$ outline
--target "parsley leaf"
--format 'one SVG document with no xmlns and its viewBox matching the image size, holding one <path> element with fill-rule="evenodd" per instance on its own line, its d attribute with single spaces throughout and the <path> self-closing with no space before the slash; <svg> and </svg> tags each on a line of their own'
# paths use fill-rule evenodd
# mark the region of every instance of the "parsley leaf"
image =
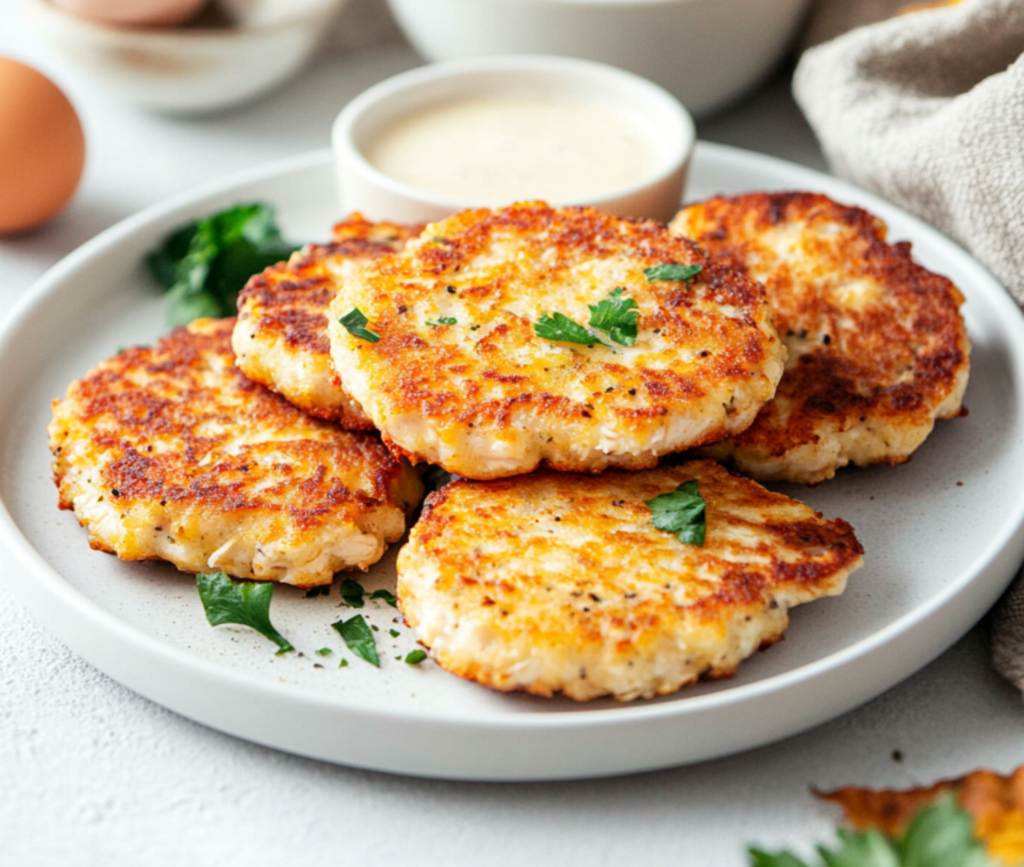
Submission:
<svg viewBox="0 0 1024 867">
<path fill-rule="evenodd" d="M 386 589 L 379 589 L 370 594 L 370 599 L 381 599 L 392 607 L 397 608 L 397 600 L 396 596 Z"/>
<path fill-rule="evenodd" d="M 374 343 L 380 341 L 380 335 L 366 328 L 368 321 L 367 317 L 357 308 L 355 308 L 344 316 L 339 319 L 340 324 L 352 335 L 358 338 Z"/>
<path fill-rule="evenodd" d="M 410 652 L 405 658 L 405 662 L 410 665 L 417 665 L 427 658 L 427 654 L 421 649 L 417 649 Z"/>
<path fill-rule="evenodd" d="M 986 856 L 982 845 L 974 838 L 974 823 L 970 814 L 959 805 L 951 793 L 936 800 L 935 804 L 919 813 L 899 843 L 901 864 L 910 867 L 987 867 L 990 863 Z"/>
<path fill-rule="evenodd" d="M 304 598 L 313 598 L 321 595 L 325 596 L 329 595 L 330 589 L 330 585 L 319 585 L 308 589 L 304 594 Z"/>
<path fill-rule="evenodd" d="M 552 315 L 543 314 L 538 322 L 533 325 L 535 334 L 543 339 L 580 344 L 591 347 L 597 344 L 606 345 L 599 339 L 585 328 L 563 314 L 557 312 Z"/>
<path fill-rule="evenodd" d="M 339 589 L 344 604 L 354 608 L 360 608 L 364 607 L 364 603 L 365 590 L 360 583 L 351 579 L 346 579 L 341 582 Z"/>
<path fill-rule="evenodd" d="M 684 281 L 689 285 L 693 279 L 704 269 L 702 265 L 685 265 L 677 263 L 666 263 L 646 269 L 644 273 L 649 283 L 661 281 Z"/>
<path fill-rule="evenodd" d="M 315 653 L 320 656 L 328 656 L 333 654 L 333 650 L 328 647 L 323 647 L 316 650 Z"/>
<path fill-rule="evenodd" d="M 900 841 L 892 841 L 876 829 L 861 831 L 838 830 L 839 847 L 832 849 L 819 845 L 818 851 L 823 867 L 993 867 L 982 845 L 974 836 L 973 821 L 969 813 L 957 804 L 954 795 L 948 794 L 919 812 Z M 787 852 L 771 854 L 752 847 L 748 852 L 752 867 L 815 867 Z"/>
<path fill-rule="evenodd" d="M 749 848 L 748 853 L 752 867 L 808 867 L 807 863 L 789 853 L 785 852 L 772 855 L 756 848 Z"/>
<path fill-rule="evenodd" d="M 614 290 L 607 299 L 603 300 L 596 305 L 588 305 L 591 312 L 589 326 L 608 333 L 612 341 L 621 345 L 630 346 L 635 342 L 638 331 L 638 306 L 635 300 L 622 297 L 624 290 L 620 287 Z"/>
<path fill-rule="evenodd" d="M 288 258 L 298 247 L 284 240 L 275 221 L 275 209 L 265 202 L 237 205 L 179 227 L 166 236 L 158 247 L 146 254 L 145 261 L 152 277 L 167 293 L 167 322 L 168 326 L 183 325 L 201 316 L 224 317 L 236 314 L 236 297 L 249 278 L 269 266 Z"/>
<path fill-rule="evenodd" d="M 429 326 L 435 327 L 448 325 L 448 326 L 457 324 L 457 319 L 454 317 L 440 317 L 436 320 L 425 320 L 425 324 Z"/>
<path fill-rule="evenodd" d="M 340 620 L 331 625 L 340 634 L 348 648 L 357 656 L 375 666 L 380 668 L 380 663 L 373 634 L 370 628 L 361 614 L 358 614 L 346 621 Z"/>
<path fill-rule="evenodd" d="M 705 542 L 705 502 L 698 492 L 698 482 L 694 479 L 681 484 L 675 491 L 657 496 L 645 503 L 652 512 L 652 522 L 656 528 L 669 532 L 675 533 L 681 543 L 702 546 Z"/>
<path fill-rule="evenodd" d="M 274 588 L 272 583 L 267 582 L 261 583 L 245 581 L 235 582 L 222 571 L 210 573 L 197 573 L 196 578 L 197 588 L 209 623 L 214 626 L 231 623 L 250 627 L 275 643 L 279 648 L 278 655 L 295 649 L 275 628 L 270 621 L 269 610 Z"/>
</svg>

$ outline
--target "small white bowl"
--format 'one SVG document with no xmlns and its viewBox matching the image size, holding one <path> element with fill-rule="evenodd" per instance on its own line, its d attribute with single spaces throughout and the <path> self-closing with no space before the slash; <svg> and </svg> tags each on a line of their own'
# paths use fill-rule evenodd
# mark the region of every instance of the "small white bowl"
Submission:
<svg viewBox="0 0 1024 867">
<path fill-rule="evenodd" d="M 633 74 L 598 63 L 561 57 L 509 56 L 434 64 L 395 76 L 372 87 L 350 102 L 336 118 L 332 132 L 339 197 L 343 212 L 359 211 L 370 219 L 413 223 L 433 221 L 467 208 L 504 206 L 512 202 L 543 197 L 527 186 L 508 199 L 475 198 L 412 186 L 381 171 L 367 158 L 366 147 L 370 141 L 400 121 L 429 108 L 477 98 L 526 97 L 563 98 L 604 106 L 634 122 L 655 153 L 649 172 L 635 184 L 568 201 L 550 198 L 551 205 L 587 205 L 615 215 L 651 217 L 667 222 L 679 208 L 696 136 L 692 118 L 678 100 L 661 88 Z"/>
<path fill-rule="evenodd" d="M 501 54 L 538 54 L 571 56 L 609 63 L 645 76 L 675 94 L 695 116 L 702 116 L 736 99 L 765 76 L 791 44 L 810 0 L 387 0 L 398 23 L 412 44 L 429 61 L 443 61 Z"/>
<path fill-rule="evenodd" d="M 144 28 L 111 25 L 89 20 L 55 7 L 49 0 L 22 0 L 27 22 L 34 25 L 61 60 L 97 84 L 130 101 L 154 110 L 172 113 L 202 113 L 244 103 L 282 83 L 308 62 L 345 0 L 280 0 L 268 11 L 268 3 L 236 0 L 227 4 L 234 14 L 234 24 L 214 27 Z"/>
</svg>

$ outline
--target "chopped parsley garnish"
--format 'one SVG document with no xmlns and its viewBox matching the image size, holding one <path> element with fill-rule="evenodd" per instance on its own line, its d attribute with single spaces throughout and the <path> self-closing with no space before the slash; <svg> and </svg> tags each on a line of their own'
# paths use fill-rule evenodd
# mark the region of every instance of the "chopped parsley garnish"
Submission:
<svg viewBox="0 0 1024 867">
<path fill-rule="evenodd" d="M 618 287 L 605 299 L 594 305 L 588 305 L 590 312 L 589 326 L 608 335 L 612 341 L 624 346 L 631 346 L 636 340 L 638 329 L 638 306 L 635 300 L 622 297 L 625 289 Z M 597 344 L 611 348 L 593 332 L 561 313 L 556 312 L 552 314 L 544 314 L 534 326 L 534 331 L 537 336 L 548 340 L 574 343 L 591 347 Z"/>
<path fill-rule="evenodd" d="M 179 227 L 164 238 L 160 246 L 146 255 L 145 262 L 155 282 L 163 288 L 168 297 L 166 319 L 168 326 L 184 325 L 197 318 L 207 316 L 218 318 L 235 315 L 237 295 L 249 278 L 269 266 L 288 258 L 298 247 L 284 240 L 275 220 L 275 209 L 265 202 L 237 205 Z"/>
<path fill-rule="evenodd" d="M 975 839 L 972 816 L 958 804 L 953 795 L 946 795 L 919 812 L 900 840 L 892 840 L 876 829 L 861 831 L 838 830 L 839 846 L 834 849 L 818 846 L 819 860 L 814 861 L 814 866 L 833 867 L 994 867 L 994 862 L 987 857 L 983 844 Z M 813 867 L 789 852 L 770 854 L 752 847 L 748 851 L 751 867 Z"/>
<path fill-rule="evenodd" d="M 596 344 L 605 345 L 601 340 L 581 325 L 563 314 L 556 312 L 551 315 L 543 314 L 538 322 L 534 323 L 534 331 L 536 335 L 544 339 L 578 344 L 591 347 Z"/>
<path fill-rule="evenodd" d="M 358 582 L 351 579 L 346 579 L 341 582 L 339 589 L 344 604 L 354 608 L 360 608 L 364 607 L 364 603 L 365 589 Z"/>
<path fill-rule="evenodd" d="M 382 600 L 392 607 L 397 607 L 397 600 L 396 596 L 386 589 L 379 589 L 370 594 L 370 599 L 380 599 Z"/>
<path fill-rule="evenodd" d="M 620 287 L 614 290 L 607 299 L 603 300 L 596 305 L 588 305 L 591 312 L 589 323 L 591 327 L 608 333 L 611 340 L 621 345 L 630 346 L 635 342 L 638 331 L 638 306 L 635 300 L 622 297 L 624 290 Z"/>
<path fill-rule="evenodd" d="M 675 491 L 660 495 L 645 502 L 652 513 L 652 522 L 656 528 L 675 534 L 681 543 L 702 546 L 705 540 L 705 501 L 698 492 L 698 482 L 694 479 L 681 484 Z"/>
<path fill-rule="evenodd" d="M 436 320 L 425 320 L 426 325 L 434 327 L 456 325 L 458 320 L 454 317 L 440 317 Z"/>
<path fill-rule="evenodd" d="M 325 657 L 333 654 L 333 650 L 328 647 L 323 647 L 314 651 L 317 655 Z"/>
<path fill-rule="evenodd" d="M 405 662 L 410 665 L 417 665 L 427 658 L 427 654 L 421 649 L 417 649 L 410 652 L 405 658 Z"/>
<path fill-rule="evenodd" d="M 275 629 L 270 620 L 269 611 L 274 588 L 271 582 L 234 581 L 222 571 L 208 573 L 197 573 L 196 578 L 197 589 L 209 623 L 214 626 L 225 624 L 237 624 L 250 627 L 275 643 L 279 649 L 278 654 L 294 651 L 294 647 Z"/>
<path fill-rule="evenodd" d="M 644 273 L 649 283 L 661 281 L 683 281 L 689 284 L 704 268 L 700 265 L 687 265 L 676 263 L 666 263 L 646 269 Z"/>
<path fill-rule="evenodd" d="M 355 308 L 344 316 L 339 319 L 340 324 L 353 336 L 369 342 L 378 342 L 380 339 L 380 335 L 366 328 L 368 321 L 367 317 L 357 308 Z"/>
<path fill-rule="evenodd" d="M 342 658 L 339 663 L 339 668 L 349 667 L 349 663 L 347 659 L 343 658 Z"/>
<path fill-rule="evenodd" d="M 341 635 L 346 645 L 356 656 L 377 667 L 380 665 L 373 633 L 361 614 L 357 614 L 348 620 L 339 620 L 331 625 Z"/>
<path fill-rule="evenodd" d="M 399 631 L 393 628 L 389 629 L 389 634 L 393 637 L 397 637 L 400 635 Z"/>
<path fill-rule="evenodd" d="M 320 585 L 308 589 L 304 595 L 304 598 L 312 598 L 323 595 L 329 595 L 330 589 L 330 585 Z"/>
</svg>

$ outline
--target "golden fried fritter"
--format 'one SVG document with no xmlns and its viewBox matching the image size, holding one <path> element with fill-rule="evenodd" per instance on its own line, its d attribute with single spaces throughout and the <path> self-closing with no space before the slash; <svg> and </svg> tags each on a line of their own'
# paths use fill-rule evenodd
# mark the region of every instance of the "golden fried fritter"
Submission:
<svg viewBox="0 0 1024 867">
<path fill-rule="evenodd" d="M 825 519 L 807 506 L 730 473 L 713 461 L 697 461 L 634 474 L 612 471 L 596 476 L 545 472 L 491 482 L 455 481 L 428 497 L 424 513 L 398 557 L 398 597 L 404 615 L 434 659 L 448 671 L 502 691 L 519 690 L 546 696 L 559 692 L 579 701 L 609 694 L 623 700 L 669 694 L 705 675 L 730 676 L 745 657 L 781 638 L 788 624 L 787 608 L 844 590 L 847 576 L 862 564 L 862 548 L 846 521 Z M 705 501 L 706 536 L 703 546 L 682 543 L 674 533 L 655 528 L 647 502 L 693 479 Z"/>
<path fill-rule="evenodd" d="M 230 341 L 234 320 L 206 319 L 175 330 L 151 348 L 128 348 L 71 384 L 64 400 L 54 401 L 49 433 L 61 508 L 72 509 L 89 532 L 91 546 L 128 560 L 165 559 L 188 573 L 219 568 L 231 575 L 308 586 L 330 582 L 338 569 L 370 566 L 404 533 L 406 517 L 424 492 L 416 474 L 391 456 L 375 435 L 345 431 L 332 423 L 311 419 L 279 396 L 245 378 L 235 367 Z"/>
<path fill-rule="evenodd" d="M 430 225 L 399 253 L 363 264 L 344 280 L 331 307 L 330 336 L 334 361 L 347 386 L 396 453 L 439 464 L 451 472 L 478 479 L 512 476 L 545 465 L 564 471 L 598 471 L 615 466 L 633 469 L 654 466 L 658 456 L 722 438 L 745 428 L 772 394 L 782 371 L 785 351 L 772 326 L 763 287 L 715 263 L 700 247 L 670 234 L 660 222 L 615 218 L 587 208 L 553 208 L 537 201 L 494 210 L 470 210 Z M 636 340 L 589 324 L 603 302 L 606 308 L 633 304 L 638 318 Z M 656 279 L 648 270 L 660 265 L 699 266 L 693 279 Z"/>
<path fill-rule="evenodd" d="M 959 308 L 964 298 L 950 281 L 913 262 L 909 243 L 886 244 L 886 224 L 860 208 L 844 206 L 815 193 L 754 193 L 735 197 L 718 197 L 686 208 L 677 215 L 670 228 L 704 245 L 717 259 L 765 284 L 777 329 L 790 350 L 786 370 L 773 401 L 762 410 L 751 428 L 727 441 L 702 450 L 701 454 L 727 460 L 756 479 L 814 483 L 827 479 L 845 464 L 899 463 L 908 459 L 933 429 L 934 419 L 958 416 L 968 379 L 970 344 Z"/>
<path fill-rule="evenodd" d="M 274 390 L 311 415 L 340 422 L 345 428 L 358 430 L 374 428 L 357 402 L 348 394 L 333 365 L 327 333 L 327 310 L 336 290 L 336 281 L 343 280 L 354 264 L 399 250 L 408 238 L 417 235 L 422 227 L 368 222 L 356 213 L 333 227 L 331 244 L 309 245 L 286 262 L 271 267 L 250 279 L 238 298 L 239 317 L 232 340 L 239 368 L 251 379 Z"/>
</svg>

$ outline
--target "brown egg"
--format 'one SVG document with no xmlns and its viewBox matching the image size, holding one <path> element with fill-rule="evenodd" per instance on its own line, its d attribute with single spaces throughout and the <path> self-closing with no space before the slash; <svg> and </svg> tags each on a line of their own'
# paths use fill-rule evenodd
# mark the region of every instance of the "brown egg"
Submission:
<svg viewBox="0 0 1024 867">
<path fill-rule="evenodd" d="M 54 5 L 81 17 L 100 22 L 118 25 L 143 26 L 173 26 L 183 24 L 195 16 L 208 0 L 52 0 Z"/>
<path fill-rule="evenodd" d="M 50 79 L 28 65 L 0 56 L 0 234 L 20 231 L 34 227 L 57 214 L 68 202 L 76 190 L 84 167 L 85 144 L 82 126 L 70 101 Z"/>
</svg>

